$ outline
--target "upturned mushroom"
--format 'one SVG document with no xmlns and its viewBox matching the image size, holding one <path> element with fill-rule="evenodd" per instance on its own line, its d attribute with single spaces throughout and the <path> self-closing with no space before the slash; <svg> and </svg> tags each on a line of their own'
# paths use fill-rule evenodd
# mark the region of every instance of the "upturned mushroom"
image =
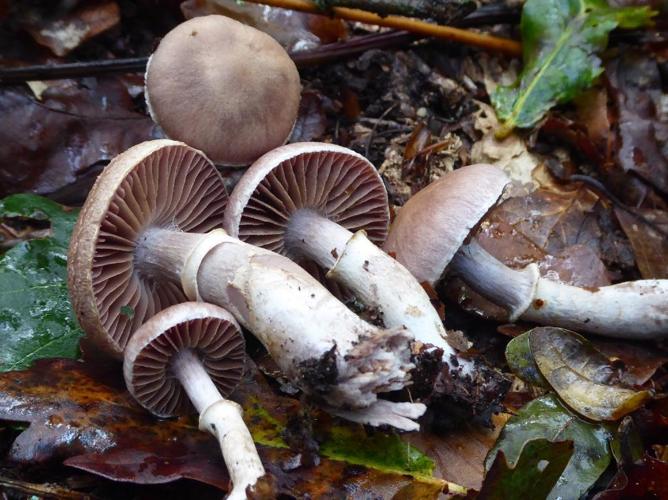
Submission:
<svg viewBox="0 0 668 500">
<path fill-rule="evenodd" d="M 551 280 L 540 276 L 537 265 L 533 264 L 519 270 L 509 268 L 488 253 L 473 239 L 467 244 L 463 244 L 471 231 L 500 198 L 510 179 L 501 170 L 492 165 L 479 164 L 464 167 L 447 174 L 412 197 L 400 210 L 392 226 L 384 248 L 395 255 L 418 279 L 434 284 L 441 279 L 446 271 L 455 274 L 480 294 L 507 310 L 511 321 L 518 319 L 613 337 L 638 339 L 668 337 L 668 280 L 639 280 L 592 289 L 586 289 Z"/>
<path fill-rule="evenodd" d="M 215 162 L 227 165 L 247 165 L 267 151 L 286 142 L 297 118 L 301 89 L 299 75 L 295 65 L 283 48 L 270 36 L 256 29 L 224 16 L 211 15 L 193 18 L 179 25 L 165 36 L 150 59 L 147 67 L 145 95 L 148 108 L 153 120 L 162 127 L 168 137 L 185 142 L 201 150 Z"/>
<path fill-rule="evenodd" d="M 285 255 L 296 261 L 312 260 L 327 271 L 327 277 L 345 286 L 367 305 L 378 309 L 387 327 L 405 326 L 422 342 L 445 348 L 449 355 L 455 353 L 444 341 L 446 331 L 425 290 L 404 267 L 378 247 L 386 238 L 389 221 L 388 198 L 381 177 L 370 162 L 350 149 L 327 143 L 296 143 L 274 149 L 257 160 L 242 177 L 233 191 L 226 210 L 224 226 L 228 233 L 250 243 Z"/>
<path fill-rule="evenodd" d="M 226 398 L 237 386 L 243 375 L 245 356 L 245 343 L 238 324 L 227 310 L 207 303 L 187 302 L 165 308 L 141 326 L 128 342 L 125 352 L 123 371 L 128 390 L 143 407 L 159 417 L 171 417 L 190 412 L 193 406 L 198 413 L 200 430 L 209 432 L 217 438 L 233 486 L 227 497 L 230 500 L 246 499 L 246 487 L 252 487 L 265 472 L 251 435 L 242 418 L 243 411 L 240 405 Z"/>
<path fill-rule="evenodd" d="M 467 403 L 476 407 L 475 412 L 487 412 L 491 402 L 502 396 L 505 379 L 480 363 L 460 356 L 447 341 L 447 334 L 440 317 L 422 286 L 405 267 L 378 247 L 386 237 L 389 220 L 388 198 L 382 179 L 371 163 L 362 156 L 344 147 L 322 143 L 295 143 L 272 150 L 257 160 L 242 177 L 232 193 L 225 214 L 225 227 L 228 232 L 244 241 L 278 252 L 300 262 L 311 259 L 327 271 L 327 277 L 343 285 L 368 306 L 379 312 L 386 327 L 406 326 L 418 342 L 443 350 L 440 376 L 448 379 L 446 392 L 460 403 L 460 396 L 475 394 L 475 398 L 466 396 Z"/>
<path fill-rule="evenodd" d="M 399 390 L 409 383 L 412 369 L 409 332 L 402 328 L 383 330 L 364 322 L 344 306 L 319 283 L 289 259 L 230 237 L 222 229 L 204 233 L 219 225 L 227 198 L 220 175 L 213 164 L 200 152 L 182 143 L 169 140 L 157 140 L 139 144 L 116 157 L 98 178 L 82 210 L 74 230 L 69 254 L 68 283 L 77 317 L 83 328 L 108 353 L 120 359 L 132 333 L 150 317 L 169 305 L 190 300 L 204 301 L 225 307 L 262 342 L 287 377 L 306 392 L 332 408 L 366 409 L 377 402 L 377 393 Z M 409 430 L 418 428 L 413 416 L 424 411 L 424 405 L 407 406 L 383 402 L 388 410 L 382 423 Z"/>
</svg>

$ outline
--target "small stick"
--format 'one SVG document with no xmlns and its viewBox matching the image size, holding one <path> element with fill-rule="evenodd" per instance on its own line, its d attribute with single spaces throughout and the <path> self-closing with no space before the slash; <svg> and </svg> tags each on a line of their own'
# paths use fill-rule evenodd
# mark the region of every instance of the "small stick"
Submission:
<svg viewBox="0 0 668 500">
<path fill-rule="evenodd" d="M 370 24 L 403 30 L 418 34 L 461 43 L 496 52 L 500 52 L 513 56 L 522 56 L 521 44 L 517 41 L 469 31 L 457 28 L 430 23 L 406 17 L 393 15 L 383 16 L 362 10 L 343 7 L 333 7 L 325 13 L 313 2 L 309 0 L 248 0 L 249 2 L 322 15 L 332 15 L 333 17 Z"/>
<path fill-rule="evenodd" d="M 104 74 L 141 72 L 145 71 L 148 57 L 102 60 L 57 64 L 51 64 L 28 66 L 5 69 L 0 69 L 0 84 L 15 84 L 35 80 L 49 80 L 93 76 Z M 311 50 L 295 52 L 289 54 L 298 67 L 305 67 L 336 60 L 372 49 L 401 45 L 416 40 L 416 36 L 405 31 L 391 31 L 355 37 L 346 41 L 326 44 Z"/>
</svg>

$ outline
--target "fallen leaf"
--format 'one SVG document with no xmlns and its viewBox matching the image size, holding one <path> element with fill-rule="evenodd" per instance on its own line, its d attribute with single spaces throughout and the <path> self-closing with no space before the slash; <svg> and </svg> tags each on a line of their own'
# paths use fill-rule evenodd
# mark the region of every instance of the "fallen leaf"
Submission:
<svg viewBox="0 0 668 500">
<path fill-rule="evenodd" d="M 62 57 L 78 47 L 87 40 L 116 26 L 120 20 L 120 10 L 118 4 L 113 0 L 96 2 L 81 6 L 62 16 L 47 19 L 35 16 L 29 16 L 23 20 L 23 25 L 37 43 L 47 47 L 56 55 Z"/>
<path fill-rule="evenodd" d="M 668 126 L 663 115 L 664 94 L 662 88 L 662 81 L 657 62 L 648 52 L 639 50 L 624 50 L 619 57 L 611 59 L 607 67 L 607 74 L 611 89 L 611 96 L 616 106 L 619 117 L 618 124 L 620 146 L 617 151 L 617 158 L 623 170 L 636 173 L 649 183 L 665 193 L 668 193 L 668 156 L 666 149 L 668 142 Z"/>
<path fill-rule="evenodd" d="M 668 352 L 650 344 L 613 339 L 594 338 L 590 340 L 597 350 L 606 356 L 611 364 L 617 371 L 620 381 L 627 386 L 641 386 L 649 381 L 659 368 L 668 363 Z"/>
<path fill-rule="evenodd" d="M 537 184 L 533 178 L 533 171 L 540 163 L 540 158 L 535 154 L 530 152 L 524 139 L 519 134 L 511 134 L 503 140 L 498 140 L 495 136 L 495 132 L 499 127 L 499 123 L 493 108 L 488 104 L 481 102 L 476 102 L 478 110 L 475 114 L 474 127 L 483 134 L 482 138 L 473 144 L 471 151 L 471 163 L 492 163 L 503 169 L 513 181 L 528 187 L 530 191 L 536 188 Z"/>
<path fill-rule="evenodd" d="M 63 80 L 49 82 L 49 87 L 43 92 L 41 101 L 37 101 L 28 90 L 18 87 L 5 87 L 0 90 L 0 113 L 11 127 L 0 127 L 0 141 L 4 146 L 0 152 L 0 196 L 16 192 L 29 190 L 42 194 L 54 193 L 86 176 L 87 172 L 110 160 L 116 155 L 135 144 L 161 135 L 148 116 L 135 111 L 135 105 L 126 85 L 121 77 L 85 78 L 78 82 Z M 88 189 L 79 189 L 71 202 L 81 201 Z M 87 181 L 91 186 L 94 176 Z"/>
<path fill-rule="evenodd" d="M 486 428 L 472 424 L 464 423 L 449 431 L 438 433 L 424 431 L 406 436 L 406 440 L 433 459 L 435 463 L 434 476 L 463 486 L 475 490 L 480 490 L 485 472 L 485 458 L 497 439 L 504 424 L 509 418 L 508 414 L 492 415 L 491 421 L 494 427 Z"/>
<path fill-rule="evenodd" d="M 619 470 L 606 490 L 595 495 L 594 500 L 614 500 L 657 499 L 668 498 L 668 463 L 659 460 L 646 455 L 641 462 L 631 464 Z"/>
<path fill-rule="evenodd" d="M 13 195 L 0 201 L 0 219 L 10 217 L 21 217 L 29 219 L 38 219 L 50 223 L 50 233 L 48 237 L 21 242 L 0 256 L 0 345 L 0 372 L 27 368 L 35 359 L 51 357 L 77 357 L 79 350 L 79 339 L 83 333 L 78 326 L 70 304 L 66 281 L 67 271 L 67 255 L 69 238 L 79 211 L 63 207 L 47 199 L 32 195 Z"/>
<path fill-rule="evenodd" d="M 198 431 L 195 416 L 168 420 L 156 419 L 134 402 L 123 386 L 121 374 L 117 367 L 104 369 L 97 363 L 50 359 L 37 361 L 30 370 L 0 374 L 0 420 L 31 423 L 14 441 L 8 455 L 9 460 L 23 464 L 47 463 L 64 460 L 64 464 L 116 480 L 152 485 L 187 477 L 226 490 L 228 479 L 217 442 L 209 434 Z M 286 442 L 286 420 L 298 413 L 301 406 L 299 400 L 275 394 L 261 374 L 252 365 L 233 397 L 245 407 L 245 417 L 255 440 L 259 445 L 259 452 L 281 494 L 338 496 L 347 491 L 358 491 L 362 494 L 377 495 L 383 491 L 398 491 L 415 483 L 431 493 L 432 499 L 447 484 L 426 474 L 433 465 L 426 457 L 396 436 L 379 433 L 368 435 L 361 426 L 338 423 L 325 415 L 315 418 L 314 435 L 323 436 L 321 446 L 322 456 L 332 455 L 337 460 L 323 459 L 317 467 L 289 467 L 301 451 L 290 449 Z M 383 456 L 382 449 L 395 450 Z"/>
<path fill-rule="evenodd" d="M 661 279 L 668 278 L 668 238 L 634 216 L 623 210 L 615 209 L 615 213 L 622 228 L 629 239 L 635 255 L 637 265 L 642 277 L 646 279 Z M 645 209 L 638 211 L 643 217 L 668 233 L 668 211 Z"/>
<path fill-rule="evenodd" d="M 541 373 L 564 402 L 576 412 L 594 421 L 606 421 L 617 420 L 640 407 L 652 395 L 647 391 L 638 391 L 626 388 L 616 384 L 614 368 L 608 363 L 608 359 L 598 351 L 583 337 L 575 333 L 561 328 L 547 327 L 538 327 L 528 332 L 530 348 L 536 363 Z"/>
<path fill-rule="evenodd" d="M 542 375 L 536 363 L 530 347 L 529 332 L 521 334 L 514 338 L 507 344 L 505 352 L 505 357 L 511 371 L 524 381 L 537 386 L 545 388 L 549 388 L 549 384 Z"/>
<path fill-rule="evenodd" d="M 490 468 L 498 452 L 502 450 L 510 466 L 514 467 L 526 442 L 537 439 L 546 439 L 553 442 L 562 441 L 572 441 L 574 445 L 573 455 L 556 484 L 547 497 L 552 500 L 563 498 L 579 498 L 587 492 L 607 468 L 611 460 L 608 443 L 612 436 L 609 430 L 602 426 L 586 422 L 569 412 L 554 395 L 546 395 L 532 401 L 519 410 L 517 414 L 508 420 L 496 444 L 486 459 L 486 468 Z"/>
<path fill-rule="evenodd" d="M 611 213 L 594 193 L 584 187 L 569 186 L 564 189 L 540 188 L 528 195 L 514 197 L 504 201 L 490 211 L 482 222 L 476 235 L 478 242 L 490 253 L 510 267 L 521 268 L 531 263 L 537 263 L 542 276 L 576 286 L 593 287 L 609 285 L 610 281 L 605 263 L 616 264 L 620 267 L 628 263 L 623 244 L 626 240 L 620 232 L 616 233 L 608 229 L 608 221 Z"/>
<path fill-rule="evenodd" d="M 525 443 L 514 465 L 510 465 L 507 461 L 503 451 L 498 452 L 489 470 L 477 499 L 482 500 L 501 500 L 511 498 L 546 498 L 562 474 L 573 454 L 573 441 L 554 442 L 543 439 L 536 439 Z"/>
<path fill-rule="evenodd" d="M 521 24 L 524 68 L 517 83 L 511 86 L 499 86 L 490 97 L 503 126 L 497 131 L 497 137 L 505 137 L 516 127 L 526 128 L 534 125 L 555 105 L 569 101 L 592 84 L 603 70 L 598 54 L 607 47 L 609 32 L 619 26 L 625 28 L 635 28 L 649 25 L 653 13 L 648 7 L 627 7 L 618 9 L 612 8 L 603 0 L 574 0 L 567 2 L 552 0 L 529 0 L 523 5 Z"/>
</svg>

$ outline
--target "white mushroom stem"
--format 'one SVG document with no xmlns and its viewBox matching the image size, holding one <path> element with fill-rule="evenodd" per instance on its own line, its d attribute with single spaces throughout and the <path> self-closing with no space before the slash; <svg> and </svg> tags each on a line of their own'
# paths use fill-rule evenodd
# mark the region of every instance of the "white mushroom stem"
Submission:
<svg viewBox="0 0 668 500">
<path fill-rule="evenodd" d="M 406 268 L 371 242 L 363 231 L 352 232 L 312 210 L 302 209 L 292 215 L 286 230 L 286 246 L 290 252 L 312 259 L 328 271 L 327 276 L 348 288 L 366 305 L 378 309 L 386 327 L 406 327 L 418 341 L 444 349 L 444 363 L 450 363 L 450 355 L 456 355 L 456 351 L 445 341 L 447 334 L 442 322 L 424 289 Z M 473 370 L 473 363 L 467 360 L 458 359 L 459 371 L 465 374 Z"/>
<path fill-rule="evenodd" d="M 354 410 L 369 407 L 377 401 L 377 394 L 401 389 L 409 384 L 412 369 L 410 345 L 412 337 L 405 328 L 385 330 L 366 323 L 344 306 L 316 280 L 290 260 L 272 252 L 242 242 L 225 234 L 222 230 L 203 235 L 156 229 L 147 232 L 136 252 L 140 272 L 190 284 L 183 288 L 190 289 L 191 297 L 224 307 L 259 339 L 282 370 L 295 384 L 333 407 L 343 407 Z M 216 238 L 215 245 L 211 245 L 210 238 Z M 393 425 L 393 418 L 384 424 Z"/>
<path fill-rule="evenodd" d="M 636 339 L 649 339 L 668 336 L 668 280 L 640 280 L 592 289 L 580 288 L 540 277 L 535 264 L 519 271 L 509 268 L 485 251 L 475 240 L 460 249 L 451 262 L 449 269 L 457 274 L 476 291 L 509 311 L 511 320 L 518 319 L 613 337 Z"/>
<path fill-rule="evenodd" d="M 180 351 L 171 362 L 171 369 L 180 382 L 200 415 L 199 429 L 208 431 L 218 439 L 224 460 L 233 486 L 227 498 L 231 500 L 246 499 L 246 488 L 254 485 L 265 473 L 264 469 L 251 435 L 242 417 L 244 411 L 237 403 L 223 398 L 209 376 L 197 355 L 191 350 Z"/>
</svg>

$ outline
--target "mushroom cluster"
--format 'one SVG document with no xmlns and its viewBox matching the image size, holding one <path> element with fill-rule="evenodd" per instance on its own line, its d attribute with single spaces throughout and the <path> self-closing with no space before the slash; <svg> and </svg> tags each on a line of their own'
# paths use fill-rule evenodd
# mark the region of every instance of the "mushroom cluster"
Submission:
<svg viewBox="0 0 668 500">
<path fill-rule="evenodd" d="M 286 52 L 269 36 L 222 16 L 206 16 L 185 22 L 166 35 L 151 58 L 146 73 L 146 98 L 151 115 L 171 139 L 149 141 L 133 147 L 116 157 L 98 178 L 83 207 L 73 233 L 68 262 L 68 285 L 78 320 L 100 351 L 124 362 L 124 375 L 129 391 L 141 405 L 161 418 L 195 410 L 200 414 L 200 427 L 217 437 L 233 484 L 229 498 L 242 498 L 265 472 L 239 405 L 228 398 L 241 379 L 246 358 L 242 326 L 262 343 L 285 376 L 326 410 L 351 421 L 412 431 L 427 408 L 422 402 L 390 400 L 386 393 L 401 391 L 427 371 L 426 384 L 456 393 L 454 380 L 468 380 L 467 391 L 488 407 L 503 396 L 505 381 L 480 375 L 492 371 L 456 351 L 422 283 L 435 285 L 447 268 L 461 276 L 469 285 L 509 311 L 509 317 L 617 336 L 665 336 L 668 331 L 667 280 L 646 280 L 587 291 L 541 278 L 534 265 L 521 270 L 508 269 L 472 241 L 464 245 L 469 233 L 499 199 L 509 179 L 491 164 L 460 168 L 424 189 L 405 204 L 389 231 L 388 196 L 376 168 L 362 156 L 341 146 L 319 143 L 286 144 L 296 117 L 300 94 L 299 74 Z M 336 298 L 320 281 L 299 266 L 315 263 L 333 280 L 379 313 L 381 327 L 364 321 Z M 229 198 L 213 161 L 228 165 L 251 165 Z M 426 352 L 429 366 L 438 365 L 436 371 L 420 365 Z"/>
</svg>

